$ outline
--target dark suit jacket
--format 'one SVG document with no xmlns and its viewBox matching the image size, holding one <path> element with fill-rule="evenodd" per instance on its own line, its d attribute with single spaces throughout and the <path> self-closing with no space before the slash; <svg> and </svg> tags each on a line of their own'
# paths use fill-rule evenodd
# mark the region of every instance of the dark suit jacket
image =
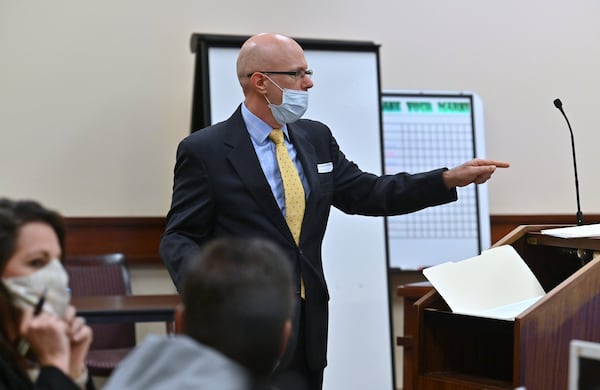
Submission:
<svg viewBox="0 0 600 390">
<path fill-rule="evenodd" d="M 0 358 L 0 390 L 33 390 L 38 389 L 53 390 L 80 390 L 80 388 L 68 377 L 56 367 L 48 366 L 41 367 L 39 375 L 35 383 L 32 382 L 24 371 L 16 368 L 3 358 Z M 86 386 L 86 390 L 92 390 L 95 388 L 90 375 L 90 379 Z"/>
<path fill-rule="evenodd" d="M 310 193 L 307 199 L 299 246 L 297 247 L 265 177 L 238 107 L 235 113 L 227 120 L 191 134 L 179 144 L 175 168 L 172 204 L 167 217 L 167 227 L 161 242 L 161 255 L 176 285 L 180 288 L 188 261 L 208 240 L 222 236 L 259 237 L 270 239 L 286 251 L 296 271 L 296 290 L 299 297 L 301 272 L 304 279 L 306 291 L 305 312 L 306 345 L 309 368 L 322 369 L 326 364 L 328 309 L 329 296 L 322 268 L 321 248 L 331 205 L 346 213 L 377 216 L 402 214 L 456 200 L 456 189 L 446 189 L 442 179 L 443 169 L 412 175 L 404 173 L 379 177 L 362 171 L 342 153 L 329 128 L 322 123 L 303 119 L 287 126 L 310 186 Z M 296 335 L 293 334 L 285 356 L 289 357 L 295 346 Z M 320 174 L 317 164 L 333 163 L 329 173 L 321 164 Z M 298 329 L 299 307 L 294 322 L 294 330 Z"/>
</svg>

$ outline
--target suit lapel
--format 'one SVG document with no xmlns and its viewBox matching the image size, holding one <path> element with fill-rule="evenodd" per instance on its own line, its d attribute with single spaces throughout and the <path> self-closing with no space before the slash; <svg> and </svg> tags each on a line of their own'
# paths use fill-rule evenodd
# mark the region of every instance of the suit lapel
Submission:
<svg viewBox="0 0 600 390">
<path fill-rule="evenodd" d="M 315 150 L 306 135 L 306 131 L 296 124 L 288 124 L 288 130 L 293 143 L 302 164 L 303 170 L 310 187 L 310 193 L 307 199 L 303 224 L 303 229 L 306 227 L 310 220 L 310 216 L 315 215 L 317 204 L 316 199 L 320 189 L 320 185 L 316 168 L 317 164 L 317 158 Z"/>
<path fill-rule="evenodd" d="M 306 202 L 305 212 L 302 227 L 302 231 L 309 232 L 319 230 L 318 226 L 323 220 L 323 216 L 318 210 L 318 200 L 321 188 L 317 170 L 317 156 L 316 151 L 307 134 L 307 130 L 296 123 L 292 125 L 288 124 L 288 130 L 298 156 L 302 164 L 304 173 L 308 181 L 310 188 L 310 193 Z M 326 285 L 321 272 L 317 260 L 313 263 L 307 256 L 301 256 L 301 271 L 305 281 L 312 279 L 317 281 L 326 289 Z M 309 235 L 301 234 L 300 241 L 300 247 Z M 311 279 L 307 276 L 312 275 Z"/>
<path fill-rule="evenodd" d="M 226 128 L 231 130 L 225 140 L 225 146 L 229 150 L 226 157 L 251 195 L 255 200 L 264 210 L 266 215 L 282 232 L 286 232 L 291 237 L 288 227 L 273 195 L 270 187 L 265 177 L 248 132 L 242 118 L 239 108 L 234 115 L 230 118 L 231 125 Z"/>
</svg>

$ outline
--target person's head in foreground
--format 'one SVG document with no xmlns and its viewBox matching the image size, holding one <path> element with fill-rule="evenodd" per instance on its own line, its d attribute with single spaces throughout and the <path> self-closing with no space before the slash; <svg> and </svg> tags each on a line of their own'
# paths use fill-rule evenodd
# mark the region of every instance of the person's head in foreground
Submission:
<svg viewBox="0 0 600 390">
<path fill-rule="evenodd" d="M 199 342 L 220 351 L 225 355 L 246 367 L 257 377 L 269 376 L 284 350 L 291 330 L 291 318 L 294 301 L 290 261 L 283 252 L 272 243 L 259 239 L 222 239 L 213 242 L 206 246 L 197 260 L 190 268 L 185 282 L 182 294 L 183 311 L 177 321 L 182 324 L 182 331 Z"/>
</svg>

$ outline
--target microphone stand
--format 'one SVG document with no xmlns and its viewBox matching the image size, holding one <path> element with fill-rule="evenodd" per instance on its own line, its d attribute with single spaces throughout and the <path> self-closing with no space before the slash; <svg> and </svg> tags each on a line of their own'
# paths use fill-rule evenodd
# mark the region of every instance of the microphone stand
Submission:
<svg viewBox="0 0 600 390">
<path fill-rule="evenodd" d="M 575 183 L 576 191 L 577 211 L 576 215 L 577 225 L 579 226 L 583 225 L 583 215 L 581 211 L 580 202 L 579 191 L 578 174 L 577 170 L 575 148 L 574 137 L 572 129 L 569 121 L 563 109 L 561 100 L 557 98 L 554 102 L 555 107 L 559 109 L 566 121 L 570 132 L 574 170 Z"/>
<path fill-rule="evenodd" d="M 572 154 L 574 170 L 575 183 L 576 195 L 577 207 L 576 218 L 578 227 L 584 224 L 583 220 L 583 216 L 580 205 L 579 188 L 578 175 L 577 170 L 575 148 L 574 137 L 570 122 L 563 109 L 561 100 L 557 98 L 553 101 L 554 105 L 561 113 L 565 119 L 567 123 L 570 132 L 571 140 Z M 582 266 L 591 260 L 593 256 L 593 251 L 581 248 L 577 248 L 577 257 L 581 260 Z"/>
</svg>

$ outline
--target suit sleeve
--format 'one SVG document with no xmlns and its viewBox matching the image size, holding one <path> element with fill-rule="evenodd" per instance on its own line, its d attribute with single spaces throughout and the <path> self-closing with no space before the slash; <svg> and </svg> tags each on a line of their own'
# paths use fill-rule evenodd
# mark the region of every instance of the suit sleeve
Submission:
<svg viewBox="0 0 600 390">
<path fill-rule="evenodd" d="M 443 168 L 421 173 L 411 174 L 404 172 L 392 175 L 385 175 L 379 176 L 362 171 L 354 162 L 347 160 L 344 154 L 340 149 L 334 137 L 330 135 L 330 148 L 334 164 L 334 188 L 333 205 L 345 213 L 375 216 L 384 216 L 404 214 L 457 200 L 456 188 L 447 189 L 443 181 L 443 172 L 448 169 Z"/>
<path fill-rule="evenodd" d="M 178 147 L 174 175 L 173 191 L 171 208 L 167 216 L 166 229 L 160 243 L 160 254 L 178 290 L 181 290 L 184 275 L 189 263 L 198 253 L 201 247 L 212 235 L 212 230 L 214 215 L 214 202 L 211 195 L 209 179 L 204 164 L 192 147 L 192 143 L 188 139 L 184 139 Z"/>
</svg>

